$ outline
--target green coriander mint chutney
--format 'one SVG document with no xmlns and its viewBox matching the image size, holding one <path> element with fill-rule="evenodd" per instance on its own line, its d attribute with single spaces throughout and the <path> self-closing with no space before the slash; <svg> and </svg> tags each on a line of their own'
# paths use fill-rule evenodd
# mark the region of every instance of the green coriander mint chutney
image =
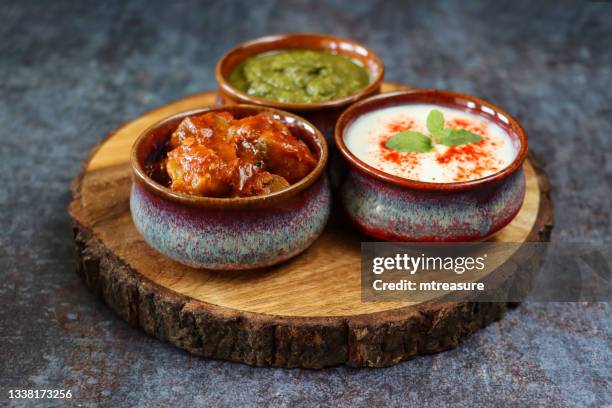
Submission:
<svg viewBox="0 0 612 408">
<path fill-rule="evenodd" d="M 351 95 L 368 85 L 369 81 L 369 76 L 366 70 L 348 58 L 327 52 L 321 51 L 301 49 L 288 49 L 261 54 L 248 58 L 236 67 L 230 75 L 229 80 L 234 87 L 250 95 L 285 103 L 302 103 L 321 102 L 338 99 Z"/>
</svg>

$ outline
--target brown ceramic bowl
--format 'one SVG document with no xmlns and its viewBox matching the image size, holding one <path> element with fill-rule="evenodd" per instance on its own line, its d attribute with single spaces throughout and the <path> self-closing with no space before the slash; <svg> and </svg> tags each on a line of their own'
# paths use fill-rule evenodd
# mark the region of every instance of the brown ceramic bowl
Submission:
<svg viewBox="0 0 612 408">
<path fill-rule="evenodd" d="M 419 89 L 415 90 L 380 94 L 354 104 L 342 114 L 337 123 L 335 131 L 335 143 L 349 165 L 349 172 L 341 188 L 341 200 L 344 210 L 359 229 L 368 234 L 377 238 L 394 241 L 449 242 L 456 241 L 475 241 L 487 238 L 509 223 L 520 210 L 525 194 L 525 181 L 523 166 L 528 150 L 527 136 L 518 122 L 502 109 L 478 98 L 458 93 L 439 90 Z M 472 113 L 498 125 L 508 134 L 515 148 L 516 156 L 507 167 L 492 175 L 471 181 L 446 183 L 435 183 L 418 181 L 391 175 L 369 165 L 356 157 L 347 147 L 344 140 L 346 131 L 357 118 L 367 113 L 388 107 L 413 103 L 440 105 Z"/>
<path fill-rule="evenodd" d="M 248 105 L 230 105 L 184 112 L 168 117 L 153 125 L 142 133 L 133 146 L 131 157 L 133 181 L 130 199 L 131 214 L 135 225 L 147 243 L 163 254 L 177 261 L 190 266 L 215 270 L 240 270 L 269 266 L 291 258 L 306 249 L 322 232 L 330 212 L 330 193 L 324 170 L 328 159 L 327 145 L 324 137 L 310 122 L 290 113 L 270 108 Z M 265 112 L 284 122 L 294 136 L 305 142 L 318 160 L 316 167 L 301 180 L 284 189 L 267 195 L 239 198 L 218 198 L 193 196 L 176 192 L 154 180 L 147 171 L 148 165 L 161 154 L 172 133 L 184 118 L 203 113 L 229 111 L 236 119 Z"/>
<path fill-rule="evenodd" d="M 361 43 L 345 38 L 329 35 L 309 33 L 289 33 L 263 37 L 240 44 L 221 57 L 216 67 L 216 79 L 219 89 L 219 97 L 223 103 L 246 103 L 286 110 L 300 115 L 311 121 L 316 126 L 331 140 L 335 122 L 344 109 L 353 103 L 379 92 L 384 74 L 384 66 L 380 58 L 372 51 Z M 247 58 L 266 52 L 290 48 L 308 49 L 331 52 L 360 62 L 370 75 L 370 84 L 350 96 L 324 102 L 302 103 L 287 103 L 251 96 L 232 86 L 228 79 L 232 71 Z"/>
</svg>

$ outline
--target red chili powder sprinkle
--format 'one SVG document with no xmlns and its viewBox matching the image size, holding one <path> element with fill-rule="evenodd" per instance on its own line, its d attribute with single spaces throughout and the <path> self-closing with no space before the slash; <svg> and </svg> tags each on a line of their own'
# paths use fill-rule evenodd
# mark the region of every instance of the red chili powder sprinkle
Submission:
<svg viewBox="0 0 612 408">
<path fill-rule="evenodd" d="M 389 122 L 386 126 L 387 131 L 392 135 L 401 132 L 405 131 L 410 130 L 414 127 L 414 120 L 408 117 L 402 117 L 395 120 L 396 121 Z"/>
<path fill-rule="evenodd" d="M 406 167 L 413 168 L 418 161 L 417 153 L 404 152 L 400 152 L 392 149 L 387 148 L 385 144 L 394 134 L 386 134 L 380 136 L 379 142 L 381 158 L 387 161 L 392 162 L 399 165 L 400 164 Z"/>
<path fill-rule="evenodd" d="M 484 139 L 480 142 L 450 147 L 446 152 L 436 157 L 437 163 L 444 164 L 454 162 L 467 164 L 469 167 L 458 164 L 457 169 L 458 171 L 454 181 L 462 181 L 474 178 L 474 176 L 479 177 L 487 172 L 496 172 L 498 168 L 486 145 L 492 145 L 487 138 L 486 128 L 486 124 L 481 122 L 473 122 L 463 119 L 457 118 L 448 122 L 447 126 L 451 128 L 462 128 L 481 135 Z"/>
<path fill-rule="evenodd" d="M 397 164 L 401 164 L 406 167 L 413 168 L 418 161 L 417 155 L 415 153 L 401 152 L 387 148 L 385 144 L 395 134 L 412 129 L 415 123 L 413 119 L 406 117 L 402 117 L 386 124 L 386 132 L 379 138 L 379 143 L 382 159 Z"/>
<path fill-rule="evenodd" d="M 457 171 L 454 181 L 464 181 L 480 177 L 486 173 L 498 171 L 498 166 L 488 147 L 494 146 L 498 143 L 488 140 L 486 130 L 487 124 L 483 122 L 474 122 L 460 118 L 447 121 L 446 126 L 450 128 L 462 128 L 481 135 L 485 139 L 480 142 L 450 147 L 442 154 L 438 154 L 436 158 L 438 163 L 443 164 L 455 163 Z M 413 170 L 419 162 L 420 158 L 419 153 L 400 152 L 387 148 L 385 144 L 393 135 L 401 132 L 414 129 L 415 121 L 408 117 L 401 117 L 385 125 L 385 132 L 379 137 L 380 155 L 381 159 L 396 164 L 407 170 Z"/>
</svg>

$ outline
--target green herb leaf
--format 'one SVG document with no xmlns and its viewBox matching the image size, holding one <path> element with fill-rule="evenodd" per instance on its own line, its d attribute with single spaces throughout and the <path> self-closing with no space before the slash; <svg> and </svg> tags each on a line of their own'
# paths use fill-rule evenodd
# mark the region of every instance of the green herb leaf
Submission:
<svg viewBox="0 0 612 408">
<path fill-rule="evenodd" d="M 428 115 L 426 121 L 427 129 L 434 135 L 444 129 L 444 117 L 442 113 L 438 110 L 434 109 Z"/>
<path fill-rule="evenodd" d="M 447 134 L 440 138 L 437 138 L 437 142 L 450 147 L 460 145 L 471 143 L 479 142 L 483 140 L 482 136 L 464 129 L 453 129 Z"/>
<path fill-rule="evenodd" d="M 444 127 L 444 116 L 441 111 L 434 109 L 429 112 L 426 121 L 427 130 L 431 133 L 431 138 L 424 134 L 416 131 L 406 131 L 398 133 L 391 137 L 385 144 L 387 148 L 402 152 L 417 152 L 421 153 L 433 151 L 433 143 L 442 144 L 450 147 L 465 144 L 479 142 L 483 140 L 481 136 L 475 133 L 462 129 L 453 129 Z"/>
<path fill-rule="evenodd" d="M 422 153 L 431 151 L 433 149 L 431 140 L 429 137 L 422 133 L 414 131 L 405 131 L 396 134 L 389 139 L 385 144 L 387 148 L 402 152 L 417 152 Z"/>
<path fill-rule="evenodd" d="M 442 143 L 441 140 L 445 140 L 444 139 L 449 137 L 452 130 L 453 129 L 447 128 L 445 128 L 432 133 L 432 140 L 436 143 Z"/>
</svg>

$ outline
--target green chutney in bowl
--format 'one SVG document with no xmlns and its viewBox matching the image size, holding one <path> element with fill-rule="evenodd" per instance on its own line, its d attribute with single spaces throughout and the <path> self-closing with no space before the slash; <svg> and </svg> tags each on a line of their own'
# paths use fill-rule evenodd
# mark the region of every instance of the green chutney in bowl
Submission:
<svg viewBox="0 0 612 408">
<path fill-rule="evenodd" d="M 229 77 L 229 82 L 236 88 L 249 95 L 284 103 L 302 103 L 323 102 L 342 98 L 353 94 L 365 87 L 370 83 L 368 71 L 356 62 L 346 57 L 329 52 L 309 49 L 283 49 L 275 51 L 266 52 L 247 58 L 232 71 Z"/>
</svg>

